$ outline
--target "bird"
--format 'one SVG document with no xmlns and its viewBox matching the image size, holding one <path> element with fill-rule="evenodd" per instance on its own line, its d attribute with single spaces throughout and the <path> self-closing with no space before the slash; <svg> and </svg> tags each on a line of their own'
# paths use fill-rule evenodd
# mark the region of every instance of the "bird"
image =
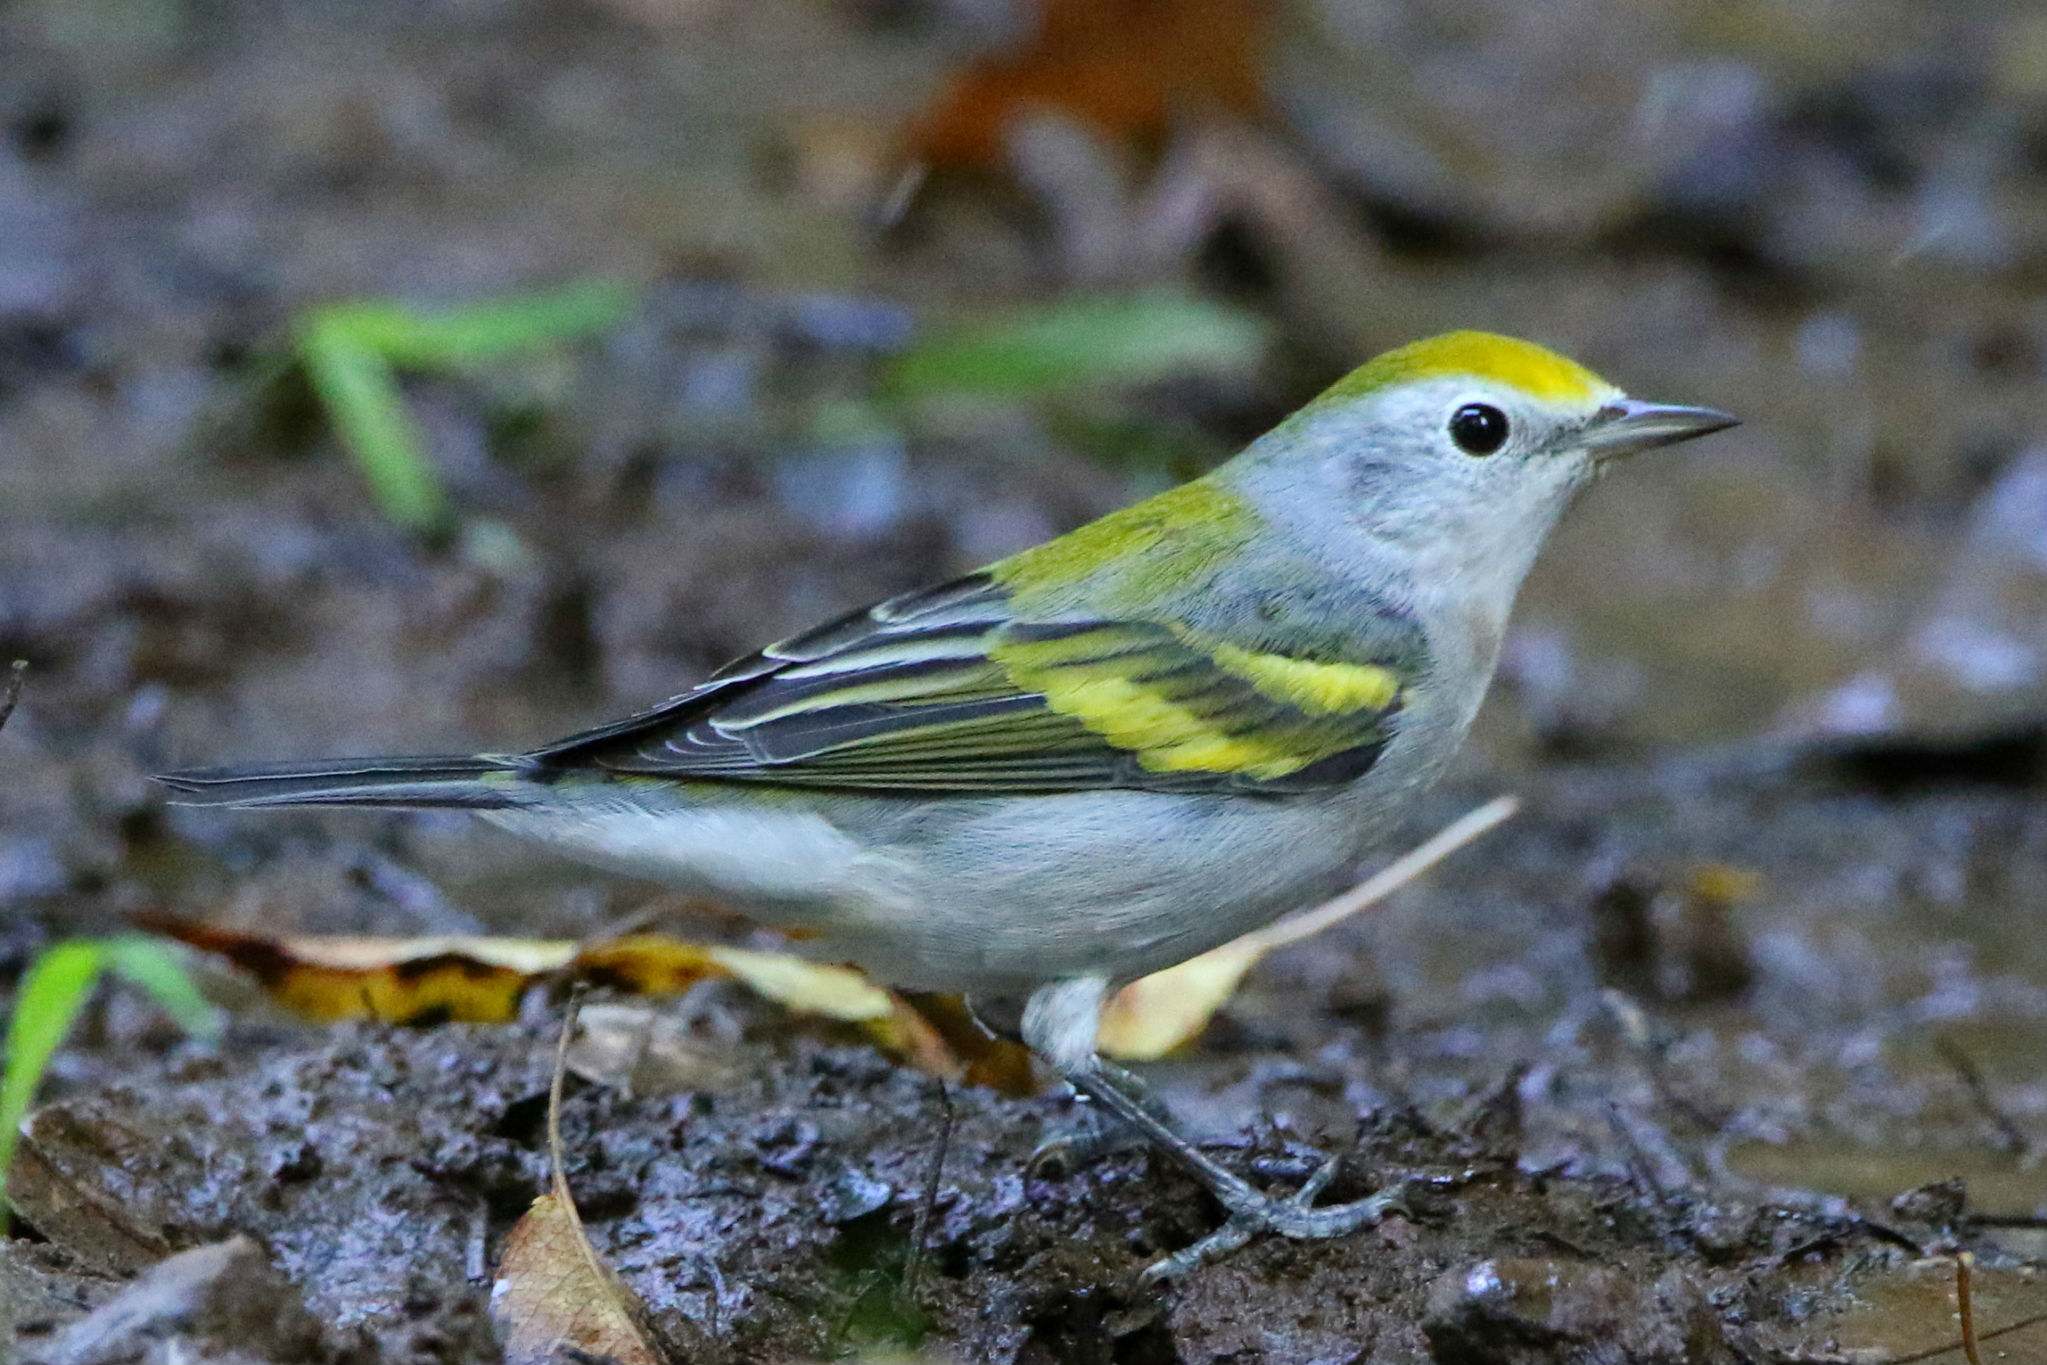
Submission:
<svg viewBox="0 0 2047 1365">
<path fill-rule="evenodd" d="M 188 770 L 160 776 L 179 802 L 234 807 L 454 808 L 583 860 L 705 896 L 901 988 L 964 994 L 980 1016 L 1020 1039 L 1064 1080 L 1177 1160 L 1215 1195 L 1227 1221 L 1200 1244 L 1152 1269 L 1169 1275 L 1261 1232 L 1306 1239 L 1346 1235 L 1387 1215 L 1401 1192 L 1318 1206 L 1335 1158 L 1289 1196 L 1258 1188 L 1183 1138 L 1135 1079 L 1096 1053 L 1101 1004 L 1117 986 L 1200 954 L 1293 910 L 1380 844 L 1457 751 L 1489 686 L 1517 590 L 1573 496 L 1625 456 L 1724 430 L 1737 420 L 1713 409 L 1639 401 L 1577 363 L 1527 340 L 1458 330 L 1373 357 L 1211 472 L 968 574 L 855 611 L 747 655 L 661 705 L 523 752 L 336 760 Z"/>
</svg>

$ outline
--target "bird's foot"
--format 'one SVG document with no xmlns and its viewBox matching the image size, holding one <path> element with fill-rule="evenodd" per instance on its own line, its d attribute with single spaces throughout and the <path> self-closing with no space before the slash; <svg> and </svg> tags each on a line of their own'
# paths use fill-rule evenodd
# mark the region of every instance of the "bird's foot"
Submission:
<svg viewBox="0 0 2047 1365">
<path fill-rule="evenodd" d="M 1315 1208 L 1314 1201 L 1337 1174 L 1340 1158 L 1331 1156 L 1293 1194 L 1276 1198 L 1239 1181 L 1211 1189 L 1230 1215 L 1222 1227 L 1188 1247 L 1154 1263 L 1142 1274 L 1143 1283 L 1154 1284 L 1176 1279 L 1210 1261 L 1237 1250 L 1263 1231 L 1298 1240 L 1315 1240 L 1345 1235 L 1378 1222 L 1401 1207 L 1406 1191 L 1405 1183 L 1350 1203 Z"/>
<path fill-rule="evenodd" d="M 1056 1179 L 1075 1174 L 1105 1157 L 1150 1146 L 1150 1136 L 1105 1112 L 1096 1104 L 1085 1100 L 1075 1107 L 1071 1123 L 1039 1144 L 1028 1159 L 1027 1173 L 1035 1178 Z M 1170 1123 L 1170 1115 L 1161 1101 L 1134 1075 L 1105 1061 L 1101 1068 L 1113 1077 L 1118 1090 L 1163 1125 Z"/>
<path fill-rule="evenodd" d="M 1148 1146 L 1146 1138 L 1122 1125 L 1088 1122 L 1046 1139 L 1037 1146 L 1028 1158 L 1027 1173 L 1033 1179 L 1057 1180 L 1073 1175 L 1105 1157 Z"/>
</svg>

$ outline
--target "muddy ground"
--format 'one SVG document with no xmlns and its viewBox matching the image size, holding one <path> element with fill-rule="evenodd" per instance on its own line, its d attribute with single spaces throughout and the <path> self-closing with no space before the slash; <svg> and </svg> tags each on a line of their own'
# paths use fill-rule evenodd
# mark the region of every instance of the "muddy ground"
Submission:
<svg viewBox="0 0 2047 1365">
<path fill-rule="evenodd" d="M 1216 1209 L 1177 1172 L 1137 1151 L 1027 1177 L 1028 1153 L 1071 1121 L 1071 1102 L 954 1088 L 722 986 L 673 1004 L 694 1060 L 659 1086 L 572 1085 L 564 1116 L 570 1182 L 595 1240 L 688 1359 L 766 1362 L 907 1350 L 972 1361 L 1961 1361 L 1955 1254 L 1969 1251 L 1982 1359 L 2047 1360 L 2047 203 L 2047 28 L 2028 5 L 1285 5 L 1261 57 L 1263 109 L 1183 118 L 1159 147 L 1031 140 L 1013 174 L 934 174 L 892 226 L 874 224 L 909 119 L 971 55 L 1016 39 L 1004 6 L 974 3 L 290 5 L 36 0 L 0 11 L 0 655 L 31 661 L 26 700 L 0 737 L 0 984 L 49 943 L 157 910 L 263 932 L 586 934 L 650 911 L 686 933 L 757 942 L 718 911 L 535 857 L 454 817 L 258 816 L 166 809 L 147 772 L 224 758 L 515 747 L 665 696 L 764 639 L 1033 542 L 1216 459 L 1372 349 L 1447 326 L 1488 326 L 1554 343 L 1639 393 L 1738 411 L 1739 431 L 1624 471 L 1588 495 L 1530 583 L 1494 696 L 1456 776 L 1412 815 L 1411 839 L 1506 789 L 1525 813 L 1371 916 L 1269 960 L 1193 1050 L 1145 1070 L 1192 1133 L 1279 1183 L 1344 1150 L 1335 1198 L 1410 1181 L 1407 1212 L 1326 1246 L 1260 1241 L 1164 1290 L 1137 1272 L 1215 1226 Z M 520 1025 L 321 1029 L 283 1019 L 227 976 L 207 978 L 234 1008 L 225 1040 L 192 1043 L 132 992 L 106 989 L 56 1063 L 17 1160 L 0 1271 L 0 1336 L 24 1359 L 495 1360 L 488 1275 L 546 1170 L 541 1118 L 559 1008 L 539 999 Z M 425 540 L 388 524 L 279 354 L 298 310 L 342 297 L 455 303 L 589 277 L 625 280 L 642 300 L 630 321 L 582 345 L 408 387 L 461 526 Z M 1236 303 L 1271 325 L 1260 363 L 1113 393 L 902 406 L 881 369 L 911 337 L 1055 296 L 1168 282 Z M 235 1297 L 193 1324 L 84 1336 L 75 1325 L 165 1255 L 241 1235 Z M 915 1280 L 903 1271 L 939 1157 Z"/>
</svg>

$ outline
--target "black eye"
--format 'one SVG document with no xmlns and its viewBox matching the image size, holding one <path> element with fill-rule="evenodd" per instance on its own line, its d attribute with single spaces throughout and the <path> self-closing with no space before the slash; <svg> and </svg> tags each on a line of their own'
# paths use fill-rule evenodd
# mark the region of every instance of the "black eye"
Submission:
<svg viewBox="0 0 2047 1365">
<path fill-rule="evenodd" d="M 1507 416 L 1494 406 L 1474 403 L 1461 406 L 1450 419 L 1449 430 L 1453 440 L 1465 453 L 1475 456 L 1487 456 L 1499 450 L 1508 439 L 1509 429 Z"/>
</svg>

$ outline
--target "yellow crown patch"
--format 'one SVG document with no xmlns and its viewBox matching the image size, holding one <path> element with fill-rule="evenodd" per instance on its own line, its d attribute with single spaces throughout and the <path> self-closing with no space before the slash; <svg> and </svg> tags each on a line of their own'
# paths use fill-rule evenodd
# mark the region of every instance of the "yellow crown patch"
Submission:
<svg viewBox="0 0 2047 1365">
<path fill-rule="evenodd" d="M 1616 391 L 1611 384 L 1579 364 L 1532 343 L 1501 335 L 1466 330 L 1421 340 L 1379 355 L 1330 387 L 1317 401 L 1358 397 L 1397 383 L 1460 375 L 1486 380 L 1522 390 L 1537 399 L 1555 402 L 1590 402 Z"/>
</svg>

